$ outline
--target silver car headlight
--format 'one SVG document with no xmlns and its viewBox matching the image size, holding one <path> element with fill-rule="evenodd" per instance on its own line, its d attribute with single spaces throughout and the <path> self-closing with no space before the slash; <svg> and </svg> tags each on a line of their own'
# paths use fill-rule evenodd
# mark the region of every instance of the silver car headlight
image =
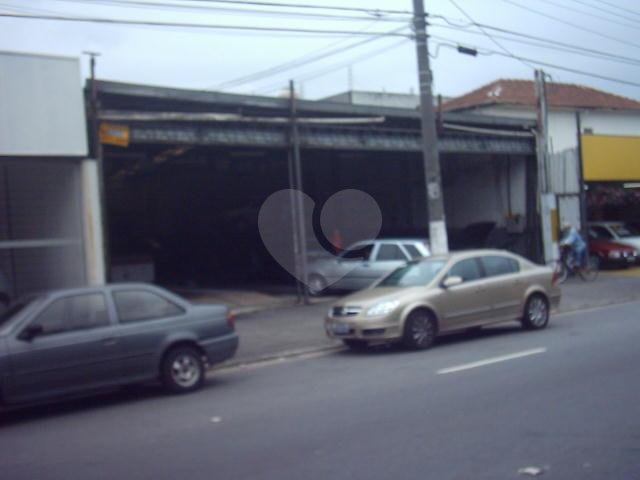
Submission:
<svg viewBox="0 0 640 480">
<path fill-rule="evenodd" d="M 617 250 L 613 250 L 609 252 L 608 256 L 611 258 L 617 259 L 621 257 L 622 253 L 621 251 Z"/>
<path fill-rule="evenodd" d="M 377 316 L 386 315 L 390 313 L 398 307 L 400 302 L 397 300 L 392 301 L 387 301 L 379 303 L 368 309 L 366 313 L 367 316 Z"/>
</svg>

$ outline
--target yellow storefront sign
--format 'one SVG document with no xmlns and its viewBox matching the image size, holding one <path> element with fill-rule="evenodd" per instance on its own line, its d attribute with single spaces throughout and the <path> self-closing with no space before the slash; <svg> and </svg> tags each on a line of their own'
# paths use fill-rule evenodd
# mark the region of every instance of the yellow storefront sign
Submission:
<svg viewBox="0 0 640 480">
<path fill-rule="evenodd" d="M 130 136 L 129 126 L 121 125 L 104 122 L 100 124 L 99 131 L 99 135 L 100 143 L 125 147 L 129 146 Z"/>
<path fill-rule="evenodd" d="M 585 181 L 617 181 L 640 180 L 640 137 L 599 135 L 582 135 L 582 145 L 583 177 Z"/>
</svg>

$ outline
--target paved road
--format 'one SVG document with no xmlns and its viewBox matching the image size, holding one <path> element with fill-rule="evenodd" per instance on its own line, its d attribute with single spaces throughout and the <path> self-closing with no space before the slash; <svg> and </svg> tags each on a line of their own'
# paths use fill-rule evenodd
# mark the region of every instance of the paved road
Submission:
<svg viewBox="0 0 640 480">
<path fill-rule="evenodd" d="M 221 479 L 502 479 L 526 478 L 516 473 L 523 467 L 543 468 L 543 479 L 640 479 L 640 461 L 640 302 L 559 316 L 546 331 L 530 333 L 511 327 L 495 328 L 481 334 L 449 336 L 428 352 L 406 352 L 384 349 L 363 354 L 345 353 L 217 373 L 201 393 L 171 398 L 152 388 L 35 408 L 7 415 L 0 424 L 0 476 L 4 479 L 76 478 Z"/>
</svg>

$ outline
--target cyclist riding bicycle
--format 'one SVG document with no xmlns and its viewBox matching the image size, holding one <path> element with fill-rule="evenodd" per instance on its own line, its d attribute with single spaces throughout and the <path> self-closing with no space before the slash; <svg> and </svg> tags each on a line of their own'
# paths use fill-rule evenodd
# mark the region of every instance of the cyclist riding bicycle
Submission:
<svg viewBox="0 0 640 480">
<path fill-rule="evenodd" d="M 571 248 L 571 259 L 570 257 L 571 266 L 575 267 L 576 266 L 583 267 L 585 263 L 586 251 L 586 243 L 576 228 L 566 221 L 562 226 L 563 236 L 560 242 L 561 247 L 566 246 Z"/>
</svg>

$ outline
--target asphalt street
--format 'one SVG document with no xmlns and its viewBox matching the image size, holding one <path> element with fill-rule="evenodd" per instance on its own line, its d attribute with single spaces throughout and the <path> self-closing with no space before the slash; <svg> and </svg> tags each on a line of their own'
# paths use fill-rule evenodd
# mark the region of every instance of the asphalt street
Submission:
<svg viewBox="0 0 640 480">
<path fill-rule="evenodd" d="M 518 470 L 529 467 L 546 479 L 640 479 L 640 306 L 639 302 L 555 316 L 545 332 L 523 332 L 514 324 L 444 338 L 430 351 L 412 352 L 384 348 L 364 353 L 341 352 L 214 372 L 204 390 L 187 396 L 166 396 L 156 387 L 146 387 L 5 413 L 0 423 L 0 477 L 4 479 L 348 479 L 509 479 L 528 478 Z"/>
</svg>

